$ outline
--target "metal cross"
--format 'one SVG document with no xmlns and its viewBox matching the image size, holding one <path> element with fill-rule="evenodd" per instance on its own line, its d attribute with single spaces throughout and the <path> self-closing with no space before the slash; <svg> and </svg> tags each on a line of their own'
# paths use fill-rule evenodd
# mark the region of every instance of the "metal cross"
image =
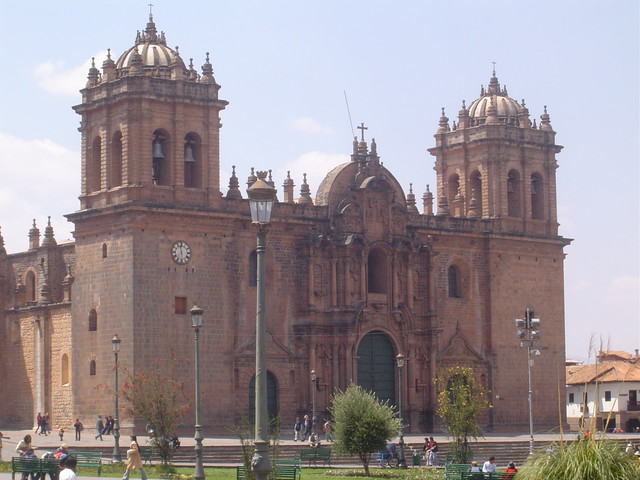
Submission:
<svg viewBox="0 0 640 480">
<path fill-rule="evenodd" d="M 360 123 L 362 124 L 356 128 L 361 130 L 362 140 L 363 141 L 365 141 L 364 136 L 364 131 L 368 129 L 369 128 L 365 126 L 364 123 Z"/>
<path fill-rule="evenodd" d="M 150 8 L 150 16 L 152 16 L 152 7 L 155 6 L 151 3 L 148 4 L 148 5 Z"/>
<path fill-rule="evenodd" d="M 495 70 L 496 62 L 494 62 L 496 61 L 492 62 L 493 66 L 493 76 L 495 76 L 496 72 Z"/>
</svg>

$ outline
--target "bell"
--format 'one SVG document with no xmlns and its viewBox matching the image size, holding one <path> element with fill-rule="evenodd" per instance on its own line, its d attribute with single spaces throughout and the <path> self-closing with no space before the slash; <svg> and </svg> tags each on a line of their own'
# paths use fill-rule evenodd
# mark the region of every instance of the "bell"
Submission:
<svg viewBox="0 0 640 480">
<path fill-rule="evenodd" d="M 184 162 L 187 163 L 195 163 L 196 161 L 193 155 L 193 150 L 191 144 L 187 143 L 185 146 L 184 157 Z"/>
<path fill-rule="evenodd" d="M 155 159 L 164 159 L 165 157 L 162 150 L 162 145 L 160 141 L 158 140 L 154 140 L 153 145 L 153 153 L 152 157 Z"/>
</svg>

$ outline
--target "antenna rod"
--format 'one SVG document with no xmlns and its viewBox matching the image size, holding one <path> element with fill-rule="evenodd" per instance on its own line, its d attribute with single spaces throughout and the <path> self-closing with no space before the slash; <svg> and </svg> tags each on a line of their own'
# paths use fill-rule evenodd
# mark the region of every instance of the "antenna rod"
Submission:
<svg viewBox="0 0 640 480">
<path fill-rule="evenodd" d="M 356 136 L 355 133 L 353 126 L 353 123 L 351 117 L 350 110 L 347 97 L 346 90 L 343 90 L 346 106 L 348 114 L 349 122 L 349 124 L 351 128 L 352 134 L 352 138 Z"/>
</svg>

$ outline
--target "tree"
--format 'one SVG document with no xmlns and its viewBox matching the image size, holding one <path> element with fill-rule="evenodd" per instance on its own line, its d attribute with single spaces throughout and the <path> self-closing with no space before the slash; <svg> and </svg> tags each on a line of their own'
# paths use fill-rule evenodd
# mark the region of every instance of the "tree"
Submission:
<svg viewBox="0 0 640 480">
<path fill-rule="evenodd" d="M 476 439 L 482 435 L 478 420 L 479 415 L 492 405 L 486 400 L 487 393 L 478 380 L 473 370 L 469 367 L 455 366 L 443 371 L 436 381 L 438 387 L 437 406 L 436 412 L 445 425 L 449 433 L 454 438 L 454 449 L 455 461 L 459 463 L 466 463 L 470 456 L 468 441 L 469 437 Z"/>
<path fill-rule="evenodd" d="M 178 380 L 175 370 L 176 359 L 172 352 L 166 360 L 158 358 L 150 372 L 140 369 L 134 372 L 126 370 L 127 381 L 123 385 L 120 395 L 125 400 L 125 410 L 130 416 L 144 419 L 153 429 L 153 436 L 152 443 L 154 449 L 160 457 L 164 466 L 168 465 L 173 454 L 173 448 L 169 440 L 173 434 L 175 425 L 182 419 L 191 406 L 184 391 L 184 383 Z"/>
<path fill-rule="evenodd" d="M 400 430 L 401 422 L 392 406 L 387 402 L 382 402 L 378 400 L 374 393 L 369 392 L 359 386 L 352 384 L 345 391 L 335 393 L 332 397 L 332 403 L 330 409 L 333 418 L 335 449 L 338 453 L 357 455 L 362 461 L 366 476 L 370 476 L 369 467 L 370 458 L 373 453 L 384 449 L 388 441 L 395 437 Z"/>
</svg>

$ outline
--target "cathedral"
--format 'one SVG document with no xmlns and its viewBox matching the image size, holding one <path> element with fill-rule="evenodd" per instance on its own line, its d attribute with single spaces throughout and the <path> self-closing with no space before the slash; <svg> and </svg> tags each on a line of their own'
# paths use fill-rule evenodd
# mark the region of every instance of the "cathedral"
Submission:
<svg viewBox="0 0 640 480">
<path fill-rule="evenodd" d="M 516 336 L 515 321 L 530 307 L 541 320 L 541 341 L 532 372 L 535 430 L 552 430 L 564 416 L 565 372 L 563 249 L 571 241 L 558 234 L 556 195 L 557 144 L 546 106 L 537 123 L 523 102 L 510 97 L 494 72 L 476 100 L 460 108 L 453 122 L 443 114 L 434 123 L 435 141 L 425 147 L 434 159 L 437 182 L 434 194 L 427 188 L 418 200 L 411 187 L 407 193 L 378 157 L 376 141 L 362 133 L 352 141 L 350 161 L 329 171 L 313 196 L 305 177 L 298 192 L 290 176 L 279 186 L 269 173 L 265 180 L 279 190 L 266 245 L 266 340 L 268 411 L 287 425 L 314 408 L 320 418 L 327 418 L 332 393 L 355 382 L 396 406 L 401 402 L 406 431 L 416 433 L 443 430 L 435 411 L 436 378 L 452 365 L 468 365 L 487 389 L 493 406 L 483 418 L 484 431 L 527 431 L 527 353 Z M 111 339 L 117 334 L 121 340 L 119 360 L 122 369 L 148 369 L 174 352 L 177 370 L 189 393 L 194 391 L 194 336 L 189 310 L 195 304 L 204 310 L 200 342 L 201 421 L 206 434 L 222 434 L 252 415 L 255 363 L 256 269 L 256 229 L 252 226 L 246 188 L 255 182 L 258 171 L 247 172 L 246 184 L 233 173 L 226 187 L 220 178 L 221 113 L 229 105 L 220 95 L 208 54 L 200 70 L 186 64 L 177 48 L 171 49 L 150 16 L 145 29 L 136 35 L 135 44 L 116 59 L 109 53 L 101 68 L 91 65 L 81 103 L 73 108 L 81 118 L 81 191 L 78 210 L 65 216 L 74 224 L 74 242 L 58 243 L 50 223 L 41 231 L 35 221 L 28 233 L 29 250 L 8 254 L 0 237 L 0 304 L 2 311 L 0 346 L 0 425 L 22 428 L 32 426 L 37 412 L 49 412 L 52 425 L 71 427 L 76 417 L 91 426 L 96 414 L 113 415 L 113 397 L 99 386 L 114 384 L 114 361 Z M 145 424 L 145 419 L 128 418 L 119 412 L 124 431 Z M 407 359 L 402 369 L 395 364 L 398 353 Z M 193 425 L 193 411 L 183 423 Z"/>
</svg>

